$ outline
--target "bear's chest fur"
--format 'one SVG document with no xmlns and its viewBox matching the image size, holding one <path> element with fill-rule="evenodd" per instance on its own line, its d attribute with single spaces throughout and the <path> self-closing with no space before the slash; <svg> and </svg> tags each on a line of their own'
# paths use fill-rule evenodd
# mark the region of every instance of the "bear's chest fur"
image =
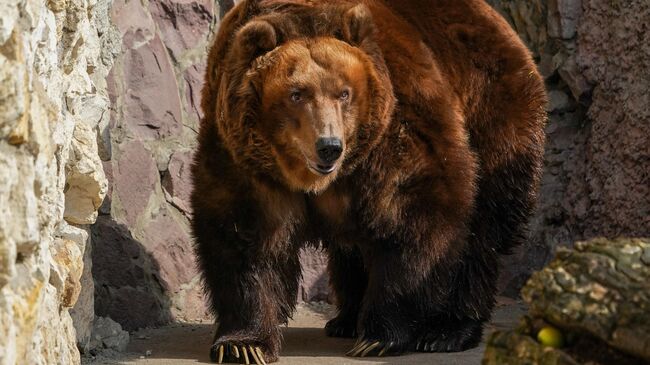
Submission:
<svg viewBox="0 0 650 365">
<path fill-rule="evenodd" d="M 351 195 L 343 189 L 335 187 L 331 187 L 321 194 L 310 197 L 311 206 L 316 219 L 321 220 L 325 224 L 332 226 L 342 226 L 348 221 L 351 208 L 352 200 Z"/>
</svg>

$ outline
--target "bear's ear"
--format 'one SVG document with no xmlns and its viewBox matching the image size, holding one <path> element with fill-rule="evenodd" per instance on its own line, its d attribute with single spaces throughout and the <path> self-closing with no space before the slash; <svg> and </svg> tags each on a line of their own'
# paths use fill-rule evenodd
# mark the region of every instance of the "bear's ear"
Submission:
<svg viewBox="0 0 650 365">
<path fill-rule="evenodd" d="M 250 61 L 274 49 L 277 45 L 278 41 L 276 32 L 274 28 L 269 22 L 261 20 L 253 20 L 242 27 L 237 33 L 235 39 L 235 44 L 238 51 L 238 55 L 241 60 Z"/>
<path fill-rule="evenodd" d="M 363 4 L 359 4 L 346 11 L 343 18 L 343 32 L 344 40 L 353 45 L 359 45 L 374 32 L 375 28 L 370 10 Z"/>
</svg>

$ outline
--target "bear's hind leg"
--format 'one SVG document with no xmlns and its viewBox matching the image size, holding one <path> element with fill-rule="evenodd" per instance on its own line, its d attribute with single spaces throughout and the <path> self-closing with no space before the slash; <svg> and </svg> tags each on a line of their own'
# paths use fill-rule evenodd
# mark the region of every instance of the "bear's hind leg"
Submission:
<svg viewBox="0 0 650 365">
<path fill-rule="evenodd" d="M 436 269 L 438 274 L 431 277 L 432 283 L 429 287 L 448 288 L 449 296 L 445 299 L 444 314 L 438 309 L 438 315 L 427 321 L 419 332 L 415 350 L 425 352 L 449 352 L 462 351 L 477 345 L 481 339 L 483 324 L 489 320 L 494 307 L 500 263 L 500 256 L 523 242 L 526 236 L 526 224 L 534 206 L 534 194 L 541 158 L 540 153 L 529 152 L 519 154 L 479 180 L 479 193 L 476 200 L 476 209 L 472 217 L 467 244 L 462 254 L 463 258 L 450 266 Z M 442 272 L 452 274 L 445 276 Z"/>
<path fill-rule="evenodd" d="M 422 312 L 416 304 L 418 300 L 415 288 L 425 279 L 414 273 L 411 263 L 417 260 L 411 260 L 410 255 L 400 250 L 392 250 L 385 247 L 373 250 L 369 253 L 364 255 L 364 262 L 368 271 L 368 284 L 359 316 L 358 325 L 359 338 L 356 344 L 346 355 L 355 357 L 399 355 L 409 350 L 415 337 L 416 324 L 420 321 Z"/>
<path fill-rule="evenodd" d="M 430 293 L 422 295 L 428 297 L 447 293 L 439 298 L 440 304 L 436 307 L 431 307 L 418 331 L 417 339 L 414 350 L 421 352 L 455 352 L 467 350 L 478 345 L 482 336 L 484 323 L 489 320 L 495 303 L 496 281 L 498 274 L 498 256 L 494 250 L 489 250 L 483 246 L 479 235 L 470 235 L 461 259 L 454 262 L 440 265 L 435 268 L 423 290 Z M 435 289 L 437 294 L 433 293 Z"/>
<path fill-rule="evenodd" d="M 367 283 L 367 276 L 364 270 L 361 255 L 357 247 L 342 247 L 333 244 L 328 247 L 328 267 L 330 282 L 336 301 L 338 312 L 336 317 L 327 322 L 325 329 L 327 336 L 336 337 L 353 338 L 357 336 L 357 323 L 358 315 Z"/>
</svg>

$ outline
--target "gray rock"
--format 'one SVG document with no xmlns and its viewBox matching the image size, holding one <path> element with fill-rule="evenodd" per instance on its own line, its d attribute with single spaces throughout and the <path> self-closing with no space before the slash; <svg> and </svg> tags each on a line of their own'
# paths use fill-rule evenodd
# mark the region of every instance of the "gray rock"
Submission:
<svg viewBox="0 0 650 365">
<path fill-rule="evenodd" d="M 90 347 L 93 350 L 109 349 L 121 352 L 125 351 L 129 341 L 129 333 L 123 330 L 120 324 L 107 317 L 95 317 L 94 324 L 93 322 L 92 337 Z"/>
<path fill-rule="evenodd" d="M 570 106 L 569 100 L 569 96 L 565 92 L 558 90 L 550 90 L 548 93 L 548 98 L 549 100 L 546 111 L 551 112 L 559 112 L 564 111 Z"/>
<path fill-rule="evenodd" d="M 584 11 L 579 24 L 576 61 L 584 76 L 594 87 L 587 115 L 591 123 L 589 155 L 585 162 L 586 180 L 589 184 L 588 193 L 591 204 L 583 219 L 587 224 L 584 237 L 604 236 L 611 237 L 622 235 L 650 237 L 650 185 L 648 178 L 650 167 L 650 100 L 650 33 L 647 29 L 650 16 L 650 2 L 643 0 L 625 1 L 583 0 Z"/>
<path fill-rule="evenodd" d="M 564 62 L 558 71 L 561 77 L 569 87 L 575 100 L 584 101 L 585 97 L 589 94 L 592 89 L 592 85 L 587 80 L 582 73 L 576 61 L 574 55 Z"/>
<path fill-rule="evenodd" d="M 572 39 L 576 34 L 578 21 L 582 12 L 582 0 L 548 0 L 548 9 L 549 13 L 548 18 L 548 34 L 552 37 L 566 39 Z"/>
<path fill-rule="evenodd" d="M 535 56 L 539 56 L 544 50 L 548 41 L 548 37 L 546 28 L 547 10 L 546 1 L 542 0 L 531 0 L 527 1 L 513 0 L 489 0 L 487 1 L 507 19 L 522 39 L 529 47 Z"/>
</svg>

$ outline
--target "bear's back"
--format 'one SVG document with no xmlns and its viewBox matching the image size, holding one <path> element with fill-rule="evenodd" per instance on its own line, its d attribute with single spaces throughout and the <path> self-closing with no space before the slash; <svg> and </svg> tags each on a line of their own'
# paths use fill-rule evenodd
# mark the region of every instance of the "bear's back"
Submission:
<svg viewBox="0 0 650 365">
<path fill-rule="evenodd" d="M 460 106 L 470 124 L 474 113 L 485 113 L 484 102 L 495 103 L 484 99 L 493 92 L 492 88 L 503 80 L 499 92 L 530 88 L 536 89 L 536 95 L 544 92 L 537 87 L 542 84 L 538 78 L 532 85 L 518 85 L 518 81 L 511 84 L 510 76 L 524 72 L 537 74 L 536 68 L 529 51 L 505 20 L 483 0 L 365 0 L 373 15 L 377 28 L 377 42 L 384 55 L 398 98 L 408 103 L 417 103 L 418 95 L 424 99 L 443 97 L 451 91 L 459 97 Z"/>
<path fill-rule="evenodd" d="M 482 134 L 481 125 L 494 124 L 503 112 L 494 106 L 503 103 L 512 103 L 513 94 L 521 93 L 514 102 L 534 108 L 545 103 L 543 82 L 539 76 L 530 52 L 505 20 L 483 0 L 364 0 L 360 1 L 340 0 L 261 0 L 260 5 L 263 11 L 272 12 L 281 9 L 292 15 L 296 9 L 288 10 L 287 4 L 319 9 L 339 7 L 343 9 L 363 3 L 371 10 L 376 28 L 376 42 L 389 69 L 394 90 L 401 104 L 425 109 L 432 104 L 445 105 L 460 111 L 472 134 Z M 313 23 L 321 24 L 339 21 L 330 13 L 323 11 L 326 19 L 319 19 Z M 302 19 L 299 33 L 305 31 L 309 19 Z M 514 115 L 511 120 L 515 122 L 522 119 Z M 527 78 L 520 75 L 532 75 Z"/>
<path fill-rule="evenodd" d="M 436 114 L 451 110 L 459 115 L 469 136 L 470 144 L 474 152 L 478 153 L 484 173 L 490 173 L 515 155 L 536 155 L 544 142 L 545 109 L 546 97 L 544 84 L 530 52 L 504 18 L 482 0 L 363 0 L 371 11 L 377 28 L 377 43 L 382 51 L 398 101 L 397 117 L 407 120 L 414 114 L 420 130 L 440 130 L 436 122 Z"/>
</svg>

